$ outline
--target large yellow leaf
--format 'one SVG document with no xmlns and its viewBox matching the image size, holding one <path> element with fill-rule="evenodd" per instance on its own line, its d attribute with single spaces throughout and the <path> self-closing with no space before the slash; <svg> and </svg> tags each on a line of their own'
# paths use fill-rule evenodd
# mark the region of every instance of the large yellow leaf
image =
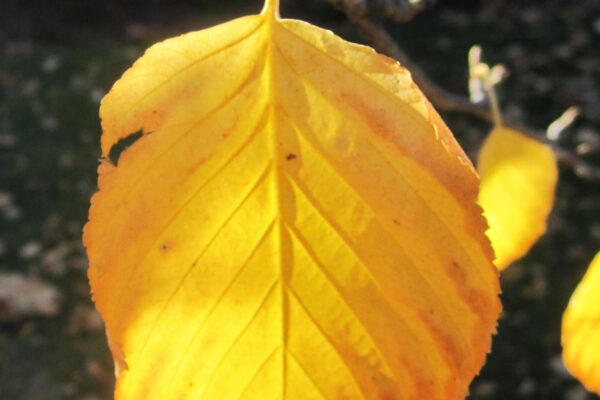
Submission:
<svg viewBox="0 0 600 400">
<path fill-rule="evenodd" d="M 586 274 L 574 293 L 564 314 L 562 328 L 563 359 L 568 370 L 586 386 L 589 390 L 594 391 L 600 395 L 600 251 L 590 265 Z"/>
<path fill-rule="evenodd" d="M 261 15 L 245 17 L 205 30 L 188 34 L 155 45 L 120 79 L 101 104 L 103 156 L 121 139 L 142 128 L 145 134 L 122 154 L 117 166 L 104 159 L 99 168 L 99 193 L 94 196 L 84 237 L 90 261 L 89 275 L 95 302 L 105 321 L 118 373 L 117 400 L 341 399 L 463 399 L 469 383 L 482 366 L 499 311 L 498 280 L 476 195 L 479 187 L 475 172 L 442 121 L 412 82 L 409 73 L 392 60 L 301 21 L 278 19 L 275 3 L 268 3 Z"/>
<path fill-rule="evenodd" d="M 553 205 L 555 188 L 558 176 L 557 164 L 553 151 L 546 145 L 527 137 L 521 133 L 507 128 L 496 128 L 489 134 L 480 151 L 478 165 L 481 181 L 479 200 L 490 227 L 487 234 L 491 241 L 496 257 L 494 263 L 501 270 L 526 254 L 533 245 L 545 232 L 547 219 Z"/>
</svg>

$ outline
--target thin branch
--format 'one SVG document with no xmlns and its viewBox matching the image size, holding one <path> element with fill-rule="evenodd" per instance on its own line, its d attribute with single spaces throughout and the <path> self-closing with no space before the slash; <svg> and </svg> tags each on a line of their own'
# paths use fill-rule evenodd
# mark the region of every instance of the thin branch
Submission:
<svg viewBox="0 0 600 400">
<path fill-rule="evenodd" d="M 380 52 L 398 60 L 402 65 L 410 71 L 415 82 L 427 98 L 440 109 L 468 114 L 493 123 L 493 115 L 486 104 L 476 104 L 471 102 L 468 97 L 449 92 L 433 81 L 398 45 L 381 24 L 372 18 L 372 10 L 366 6 L 366 0 L 326 0 L 345 13 L 351 22 L 355 24 L 376 49 Z M 576 175 L 591 181 L 600 181 L 600 167 L 591 164 L 581 159 L 576 152 L 561 147 L 556 143 L 548 140 L 543 131 L 525 127 L 521 123 L 504 118 L 503 126 L 517 130 L 537 141 L 550 145 L 559 160 L 573 170 Z M 408 6 L 413 3 L 409 0 L 399 0 L 394 3 L 402 3 Z M 424 9 L 420 7 L 407 15 L 414 15 Z M 379 3 L 379 0 L 373 0 L 373 3 Z"/>
</svg>

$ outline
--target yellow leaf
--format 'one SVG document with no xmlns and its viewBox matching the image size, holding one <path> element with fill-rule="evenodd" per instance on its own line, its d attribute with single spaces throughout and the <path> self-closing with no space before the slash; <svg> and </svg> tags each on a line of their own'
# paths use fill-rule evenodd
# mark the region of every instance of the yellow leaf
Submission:
<svg viewBox="0 0 600 400">
<path fill-rule="evenodd" d="M 99 192 L 94 196 L 84 237 L 90 261 L 89 275 L 95 302 L 105 321 L 118 372 L 115 398 L 123 400 L 341 399 L 461 399 L 483 363 L 500 308 L 498 280 L 480 209 L 476 204 L 479 179 L 450 132 L 411 80 L 410 74 L 394 61 L 301 21 L 278 19 L 275 3 L 268 3 L 261 15 L 245 17 L 206 30 L 190 33 L 155 45 L 118 81 L 101 104 L 103 155 L 132 132 L 142 129 L 145 134 L 121 154 L 117 167 L 104 159 L 99 168 Z"/>
<path fill-rule="evenodd" d="M 490 227 L 487 232 L 496 256 L 494 263 L 498 269 L 502 270 L 516 260 L 524 256 L 538 239 L 543 235 L 546 229 L 546 222 L 553 205 L 555 188 L 558 177 L 556 159 L 551 148 L 516 131 L 506 128 L 496 128 L 489 134 L 480 151 L 478 165 L 481 181 L 479 202 Z"/>
<path fill-rule="evenodd" d="M 562 331 L 563 357 L 566 368 L 590 390 L 600 395 L 600 252 L 598 252 L 589 267 L 587 272 L 575 291 L 563 316 Z"/>
</svg>

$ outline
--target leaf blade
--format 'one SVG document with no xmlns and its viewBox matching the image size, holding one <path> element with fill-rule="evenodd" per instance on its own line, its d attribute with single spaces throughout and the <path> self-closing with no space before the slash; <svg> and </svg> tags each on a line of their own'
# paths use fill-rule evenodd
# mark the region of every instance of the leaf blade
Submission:
<svg viewBox="0 0 600 400">
<path fill-rule="evenodd" d="M 505 128 L 496 128 L 489 135 L 482 147 L 479 156 L 478 170 L 481 176 L 481 186 L 479 201 L 490 226 L 487 232 L 496 253 L 495 264 L 501 271 L 518 259 L 524 256 L 538 239 L 545 233 L 547 220 L 554 204 L 554 193 L 558 178 L 558 170 L 555 156 L 550 148 L 516 131 Z"/>
<path fill-rule="evenodd" d="M 100 167 L 100 192 L 94 198 L 84 236 L 91 264 L 90 277 L 96 303 L 106 321 L 109 337 L 125 356 L 127 368 L 118 375 L 116 399 L 327 398 L 387 398 L 441 399 L 465 397 L 469 382 L 482 365 L 499 310 L 497 273 L 490 265 L 491 253 L 483 232 L 486 227 L 475 201 L 477 178 L 448 129 L 413 84 L 408 73 L 391 60 L 304 23 L 259 16 L 233 21 L 232 25 L 160 43 L 130 70 L 103 101 L 103 149 L 129 128 L 152 130 L 124 152 L 117 168 L 105 162 Z M 209 82 L 207 95 L 199 89 L 204 80 L 179 79 L 181 68 L 158 63 L 152 54 L 173 55 L 181 65 L 206 54 L 206 43 L 190 41 L 190 37 L 214 36 L 215 31 L 246 38 L 234 45 L 223 39 L 223 50 L 211 49 L 212 64 L 193 76 L 199 78 L 234 59 L 225 71 L 237 71 L 227 88 Z M 137 79 L 156 79 L 146 98 L 125 89 Z M 145 109 L 131 116 L 124 104 Z M 240 385 L 225 385 L 230 376 L 239 377 Z M 179 94 L 186 82 L 185 97 Z"/>
<path fill-rule="evenodd" d="M 600 350 L 597 345 L 600 341 L 600 303 L 599 299 L 600 287 L 600 251 L 594 257 L 585 275 L 573 294 L 563 316 L 562 329 L 563 361 L 568 370 L 590 391 L 600 394 Z"/>
</svg>

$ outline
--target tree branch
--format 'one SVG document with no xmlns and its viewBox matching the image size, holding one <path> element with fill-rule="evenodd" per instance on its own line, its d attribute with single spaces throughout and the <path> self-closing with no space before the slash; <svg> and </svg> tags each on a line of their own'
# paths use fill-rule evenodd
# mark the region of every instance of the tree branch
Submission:
<svg viewBox="0 0 600 400">
<path fill-rule="evenodd" d="M 350 21 L 354 23 L 371 43 L 376 50 L 398 60 L 402 65 L 410 71 L 415 82 L 427 98 L 440 109 L 468 114 L 493 123 L 493 116 L 486 104 L 476 104 L 471 102 L 468 97 L 452 93 L 441 87 L 436 83 L 403 51 L 380 23 L 373 19 L 372 15 L 388 17 L 393 14 L 395 21 L 406 21 L 411 19 L 425 8 L 431 4 L 432 0 L 424 0 L 413 2 L 409 0 L 372 0 L 368 2 L 364 0 L 325 0 L 346 14 Z M 520 122 L 503 119 L 503 125 L 521 132 L 531 138 L 550 146 L 560 161 L 573 170 L 575 174 L 588 180 L 600 182 L 600 167 L 591 164 L 581 159 L 576 152 L 561 147 L 555 142 L 548 140 L 544 132 L 523 126 Z"/>
</svg>

